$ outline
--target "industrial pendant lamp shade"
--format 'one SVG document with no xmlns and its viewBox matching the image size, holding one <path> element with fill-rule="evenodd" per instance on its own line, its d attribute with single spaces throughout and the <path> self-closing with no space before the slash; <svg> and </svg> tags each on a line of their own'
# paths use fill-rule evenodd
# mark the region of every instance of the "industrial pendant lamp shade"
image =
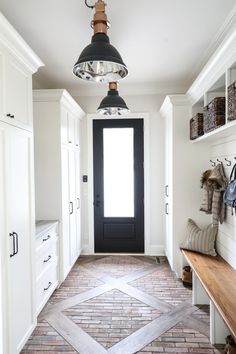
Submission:
<svg viewBox="0 0 236 354">
<path fill-rule="evenodd" d="M 128 75 L 128 70 L 116 48 L 110 44 L 109 38 L 107 35 L 107 29 L 110 27 L 105 12 L 105 4 L 102 0 L 98 0 L 95 5 L 95 14 L 91 26 L 94 30 L 94 34 L 91 42 L 82 52 L 73 68 L 73 73 L 80 78 L 85 80 L 99 82 L 108 82 L 120 80 Z"/>
<path fill-rule="evenodd" d="M 97 110 L 100 114 L 105 115 L 124 115 L 130 112 L 129 109 L 126 104 L 122 97 L 120 97 L 118 92 L 117 89 L 117 84 L 116 82 L 113 82 L 109 83 L 109 90 L 107 95 L 101 102 Z"/>
</svg>

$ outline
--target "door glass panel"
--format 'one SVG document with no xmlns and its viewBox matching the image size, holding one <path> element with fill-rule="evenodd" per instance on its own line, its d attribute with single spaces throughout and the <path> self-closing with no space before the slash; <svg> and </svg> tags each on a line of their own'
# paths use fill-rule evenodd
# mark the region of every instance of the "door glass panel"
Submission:
<svg viewBox="0 0 236 354">
<path fill-rule="evenodd" d="M 104 217 L 134 217 L 134 132 L 133 128 L 103 128 L 103 135 L 104 177 Z"/>
</svg>

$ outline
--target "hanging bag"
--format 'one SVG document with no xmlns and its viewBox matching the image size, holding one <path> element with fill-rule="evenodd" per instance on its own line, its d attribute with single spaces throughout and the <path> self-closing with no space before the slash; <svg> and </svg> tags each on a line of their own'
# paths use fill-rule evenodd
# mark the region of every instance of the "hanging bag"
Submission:
<svg viewBox="0 0 236 354">
<path fill-rule="evenodd" d="M 233 208 L 235 208 L 235 213 L 236 211 L 236 164 L 235 164 L 232 169 L 230 176 L 230 181 L 224 193 L 224 203 L 227 205 L 231 206 L 232 212 L 232 216 L 233 214 Z"/>
</svg>

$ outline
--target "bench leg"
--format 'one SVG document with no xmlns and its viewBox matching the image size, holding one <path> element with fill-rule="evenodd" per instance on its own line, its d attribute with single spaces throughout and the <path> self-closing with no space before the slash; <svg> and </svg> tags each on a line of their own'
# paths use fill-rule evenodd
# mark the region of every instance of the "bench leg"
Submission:
<svg viewBox="0 0 236 354">
<path fill-rule="evenodd" d="M 192 278 L 193 276 L 192 299 L 192 304 L 195 305 L 209 305 L 209 298 L 207 294 L 197 277 L 193 271 Z"/>
<path fill-rule="evenodd" d="M 229 331 L 221 317 L 215 307 L 211 300 L 210 302 L 210 340 L 211 344 L 221 344 L 225 343 L 225 338 L 228 334 L 229 336 Z"/>
</svg>

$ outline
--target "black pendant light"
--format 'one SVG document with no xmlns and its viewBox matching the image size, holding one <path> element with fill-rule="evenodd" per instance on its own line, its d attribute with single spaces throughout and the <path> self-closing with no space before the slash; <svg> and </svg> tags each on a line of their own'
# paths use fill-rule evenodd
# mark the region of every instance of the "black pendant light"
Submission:
<svg viewBox="0 0 236 354">
<path fill-rule="evenodd" d="M 105 115 L 123 115 L 129 113 L 130 111 L 122 97 L 120 97 L 117 88 L 117 82 L 110 82 L 109 85 L 109 90 L 107 95 L 101 102 L 97 110 L 100 114 Z"/>
<path fill-rule="evenodd" d="M 116 48 L 110 44 L 109 38 L 107 35 L 107 30 L 110 26 L 105 13 L 105 7 L 106 5 L 103 0 L 98 0 L 93 7 L 87 5 L 87 0 L 84 1 L 89 8 L 95 8 L 94 20 L 91 22 L 91 26 L 94 30 L 94 34 L 92 38 L 92 42 L 83 50 L 78 60 L 73 68 L 73 73 L 80 78 L 85 80 L 99 82 L 106 82 L 117 81 L 127 76 L 128 70 Z"/>
</svg>

